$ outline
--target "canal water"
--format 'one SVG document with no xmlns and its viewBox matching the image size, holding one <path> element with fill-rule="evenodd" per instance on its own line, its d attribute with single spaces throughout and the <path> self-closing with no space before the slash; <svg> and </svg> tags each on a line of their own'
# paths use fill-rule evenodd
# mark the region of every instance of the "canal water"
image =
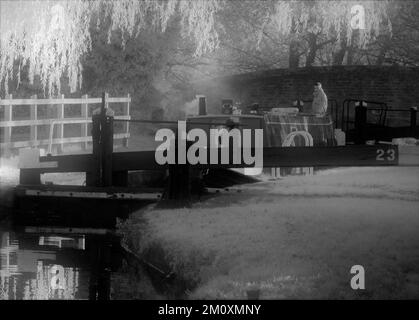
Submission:
<svg viewBox="0 0 419 320">
<path fill-rule="evenodd" d="M 30 215 L 43 218 L 23 222 L 18 220 L 12 200 L 13 188 L 17 185 L 19 177 L 16 160 L 0 158 L 0 299 L 104 299 L 152 299 L 163 298 L 155 288 L 159 285 L 159 279 L 147 270 L 143 263 L 132 258 L 120 245 L 120 238 L 115 233 L 115 224 L 111 226 L 107 223 L 103 226 L 81 225 L 79 221 L 66 220 L 65 223 L 55 224 L 54 212 L 46 212 L 53 208 L 48 203 L 43 206 L 37 203 L 33 204 L 26 201 L 20 207 L 31 210 Z M 95 209 L 87 209 L 86 201 L 70 204 L 57 199 L 59 211 L 67 207 L 74 215 L 91 216 Z M 68 177 L 57 177 L 62 183 L 73 184 L 81 178 L 73 175 Z M 102 224 L 106 219 L 101 215 Z M 138 209 L 142 204 L 132 207 Z M 42 219 L 50 216 L 54 219 Z"/>
<path fill-rule="evenodd" d="M 153 282 L 148 273 L 139 262 L 127 256 L 125 251 L 120 247 L 120 238 L 108 230 L 104 229 L 63 227 L 15 225 L 10 218 L 0 219 L 0 300 L 43 299 L 75 299 L 98 300 L 121 299 L 155 299 L 160 297 L 155 288 Z"/>
</svg>

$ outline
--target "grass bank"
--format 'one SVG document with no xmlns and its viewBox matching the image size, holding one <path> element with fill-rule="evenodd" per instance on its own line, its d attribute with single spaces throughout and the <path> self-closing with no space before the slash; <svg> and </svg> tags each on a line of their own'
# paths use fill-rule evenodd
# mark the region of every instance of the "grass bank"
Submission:
<svg viewBox="0 0 419 320">
<path fill-rule="evenodd" d="M 160 210 L 151 207 L 136 213 L 121 226 L 126 241 L 138 254 L 153 260 L 164 269 L 174 271 L 184 282 L 189 298 L 246 298 L 246 292 L 251 288 L 259 288 L 261 299 L 300 298 L 419 298 L 419 168 L 349 168 L 324 171 L 315 176 L 291 177 L 239 187 L 241 192 L 231 191 L 195 205 L 190 209 Z M 366 273 L 366 290 L 356 292 L 350 288 L 350 267 L 357 264 L 363 265 Z"/>
</svg>

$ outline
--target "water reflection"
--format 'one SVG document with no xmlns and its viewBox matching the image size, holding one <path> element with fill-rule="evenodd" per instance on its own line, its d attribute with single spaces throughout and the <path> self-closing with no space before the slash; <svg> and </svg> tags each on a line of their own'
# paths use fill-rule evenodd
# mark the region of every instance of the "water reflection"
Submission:
<svg viewBox="0 0 419 320">
<path fill-rule="evenodd" d="M 113 242 L 109 237 L 94 235 L 41 233 L 25 230 L 16 232 L 0 230 L 0 299 L 109 299 L 110 285 L 110 273 L 112 265 L 116 263 L 112 250 Z"/>
<path fill-rule="evenodd" d="M 315 175 L 315 173 L 319 170 L 318 168 L 310 167 L 275 167 L 273 168 L 264 168 L 263 170 L 264 174 L 265 174 L 275 179 L 287 176 L 291 176 L 306 175 L 310 176 Z"/>
</svg>

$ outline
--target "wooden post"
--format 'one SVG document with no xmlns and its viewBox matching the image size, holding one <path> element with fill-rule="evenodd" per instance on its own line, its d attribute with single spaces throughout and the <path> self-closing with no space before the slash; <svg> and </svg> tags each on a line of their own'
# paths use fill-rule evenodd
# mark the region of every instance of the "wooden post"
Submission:
<svg viewBox="0 0 419 320">
<path fill-rule="evenodd" d="M 417 107 L 411 107 L 410 110 L 410 124 L 411 136 L 414 137 L 415 137 L 416 132 L 417 120 Z"/>
<path fill-rule="evenodd" d="M 112 164 L 113 142 L 113 116 L 107 116 L 108 103 L 107 100 L 108 94 L 103 91 L 101 109 L 99 113 L 94 113 L 92 117 L 93 123 L 92 129 L 93 151 L 93 167 L 91 171 L 86 173 L 86 184 L 97 186 L 112 186 Z"/>
<path fill-rule="evenodd" d="M 10 156 L 11 152 L 10 143 L 11 143 L 12 129 L 12 128 L 13 127 L 9 126 L 4 128 L 4 142 L 6 143 L 5 152 L 5 156 Z M 4 112 L 5 121 L 12 121 L 12 104 L 10 103 L 9 105 L 5 105 L 4 107 L 5 113 Z M 6 99 L 8 99 L 12 100 L 12 94 L 6 95 Z"/>
<path fill-rule="evenodd" d="M 88 115 L 88 96 L 87 94 L 82 96 L 83 102 L 81 105 L 81 117 L 86 119 L 87 122 L 89 118 Z M 88 147 L 88 141 L 87 143 L 88 132 L 88 123 L 86 122 L 81 125 L 81 137 L 84 137 L 85 139 L 84 143 L 83 141 L 82 143 L 82 147 L 85 151 Z"/>
<path fill-rule="evenodd" d="M 113 116 L 104 116 L 101 125 L 101 138 L 102 160 L 102 186 L 112 186 L 112 164 L 113 142 Z"/>
<path fill-rule="evenodd" d="M 364 106 L 362 101 L 360 101 L 358 106 L 355 107 L 355 135 L 354 140 L 355 144 L 365 144 L 366 138 L 365 136 L 367 116 L 367 108 Z"/>
<path fill-rule="evenodd" d="M 102 157 L 100 135 L 101 128 L 100 127 L 100 120 L 101 114 L 94 114 L 92 117 L 92 142 L 93 140 L 92 149 L 93 161 L 91 171 L 86 172 L 86 186 L 101 186 L 101 162 L 102 164 L 101 157 Z"/>
<path fill-rule="evenodd" d="M 35 124 L 30 126 L 30 140 L 32 145 L 34 146 L 36 145 L 37 137 L 37 125 Z M 35 121 L 37 121 L 37 106 L 36 102 L 30 106 L 30 120 Z M 34 95 L 30 98 L 35 100 L 37 99 L 37 95 Z"/>
<path fill-rule="evenodd" d="M 128 142 L 129 136 L 128 138 L 129 130 L 129 121 L 125 122 L 125 132 L 127 136 L 123 139 L 123 145 L 124 147 L 128 147 Z M 130 114 L 130 94 L 128 94 L 127 97 L 128 101 L 127 102 L 126 111 L 126 115 L 129 116 Z"/>
<path fill-rule="evenodd" d="M 63 147 L 64 145 L 62 139 L 63 141 L 64 135 L 64 122 L 63 124 L 62 122 L 57 125 L 58 133 L 58 138 L 60 141 L 58 145 L 58 153 L 62 153 L 63 151 Z M 64 119 L 64 103 L 63 103 L 59 105 L 58 106 L 57 115 L 57 119 L 61 121 Z M 61 94 L 60 98 L 63 99 L 64 99 L 64 94 Z"/>
</svg>

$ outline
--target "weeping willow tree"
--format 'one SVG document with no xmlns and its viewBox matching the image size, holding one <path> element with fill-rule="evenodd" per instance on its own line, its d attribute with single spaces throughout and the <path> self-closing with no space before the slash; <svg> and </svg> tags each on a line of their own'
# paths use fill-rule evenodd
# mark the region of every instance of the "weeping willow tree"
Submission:
<svg viewBox="0 0 419 320">
<path fill-rule="evenodd" d="M 180 36 L 192 40 L 194 44 L 196 57 L 216 50 L 229 31 L 223 24 L 227 14 L 233 10 L 247 11 L 252 17 L 252 11 L 257 5 L 259 18 L 252 33 L 258 38 L 257 47 L 267 32 L 290 38 L 291 43 L 297 41 L 300 35 L 309 32 L 335 36 L 339 41 L 342 36 L 347 44 L 354 39 L 351 35 L 353 31 L 349 22 L 353 15 L 351 9 L 354 4 L 361 3 L 365 9 L 365 27 L 359 39 L 361 45 L 365 45 L 375 37 L 385 21 L 388 5 L 387 1 L 246 1 L 210 0 L 120 0 L 116 1 L 102 0 L 91 1 L 81 0 L 53 1 L 39 0 L 26 1 L 0 1 L 0 84 L 7 94 L 10 80 L 15 80 L 19 86 L 22 68 L 27 68 L 29 80 L 32 84 L 37 75 L 47 96 L 61 91 L 61 80 L 63 76 L 67 77 L 72 92 L 81 87 L 83 66 L 81 62 L 81 57 L 91 50 L 92 42 L 90 32 L 92 23 L 99 29 L 107 28 L 109 42 L 114 31 L 122 32 L 121 45 L 129 38 L 141 37 L 142 32 L 148 28 L 162 33 L 171 25 L 175 24 L 179 26 Z M 104 20 L 111 21 L 105 24 Z"/>
<path fill-rule="evenodd" d="M 60 80 L 63 75 L 68 77 L 71 90 L 76 90 L 82 83 L 82 65 L 79 59 L 91 49 L 91 40 L 89 28 L 93 18 L 95 21 L 97 29 L 105 26 L 100 22 L 110 18 L 111 24 L 107 24 L 109 42 L 113 31 L 118 30 L 122 31 L 122 46 L 127 37 L 139 36 L 142 30 L 149 28 L 155 28 L 164 32 L 169 23 L 180 23 L 182 36 L 191 38 L 196 42 L 196 55 L 216 48 L 218 40 L 214 27 L 214 15 L 223 3 L 218 0 L 184 1 L 180 0 L 154 1 L 138 1 L 132 0 L 110 1 L 101 0 L 93 1 L 70 0 L 66 1 L 24 1 L 0 1 L 0 7 L 0 32 L 1 37 L 0 48 L 0 81 L 7 94 L 9 80 L 16 78 L 19 85 L 21 70 L 24 66 L 28 67 L 29 81 L 33 83 L 35 75 L 39 76 L 45 91 L 50 95 L 60 91 Z"/>
</svg>

